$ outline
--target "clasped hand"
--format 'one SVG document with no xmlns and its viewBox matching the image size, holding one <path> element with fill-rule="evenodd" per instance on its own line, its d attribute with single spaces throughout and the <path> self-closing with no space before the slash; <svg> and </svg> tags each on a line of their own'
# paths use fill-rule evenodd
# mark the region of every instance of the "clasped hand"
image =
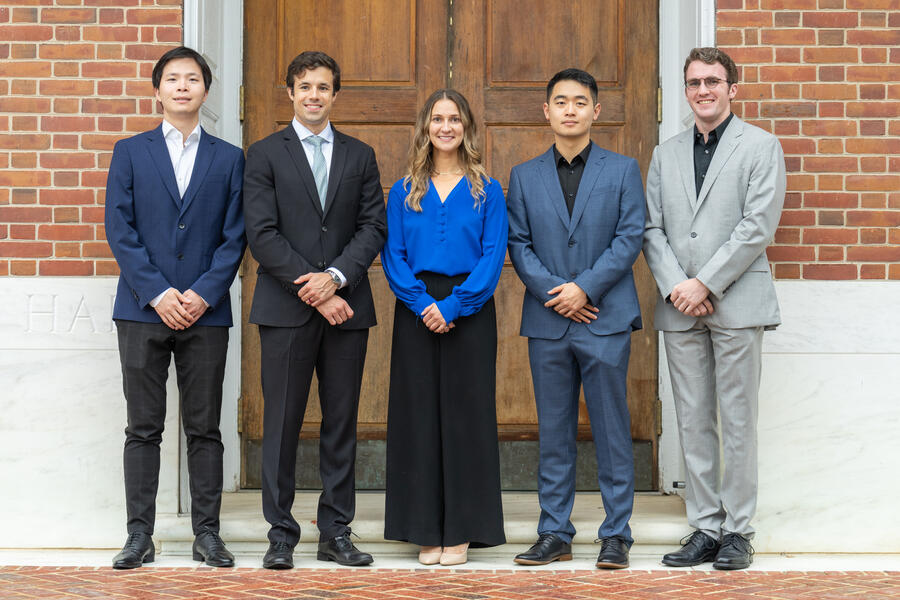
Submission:
<svg viewBox="0 0 900 600">
<path fill-rule="evenodd" d="M 191 289 L 186 290 L 183 294 L 173 288 L 166 292 L 160 301 L 154 308 L 165 325 L 174 330 L 184 330 L 192 325 L 205 313 L 207 306 L 204 300 Z"/>
<path fill-rule="evenodd" d="M 317 308 L 335 294 L 337 287 L 330 273 L 328 272 L 310 272 L 295 279 L 293 283 L 302 286 L 298 293 L 300 300 L 312 307 Z"/>
<path fill-rule="evenodd" d="M 555 296 L 544 304 L 545 307 L 551 308 L 559 314 L 578 322 L 587 323 L 596 319 L 599 309 L 589 304 L 587 295 L 582 288 L 573 282 L 567 282 L 551 289 L 546 293 Z"/>
<path fill-rule="evenodd" d="M 690 278 L 674 286 L 670 295 L 670 299 L 675 308 L 686 315 L 694 317 L 699 317 L 713 314 L 714 308 L 709 298 L 709 289 L 699 280 L 695 278 Z"/>
<path fill-rule="evenodd" d="M 456 326 L 453 322 L 447 323 L 437 306 L 436 303 L 432 303 L 423 310 L 421 314 L 423 322 L 429 330 L 435 333 L 446 333 Z"/>
</svg>

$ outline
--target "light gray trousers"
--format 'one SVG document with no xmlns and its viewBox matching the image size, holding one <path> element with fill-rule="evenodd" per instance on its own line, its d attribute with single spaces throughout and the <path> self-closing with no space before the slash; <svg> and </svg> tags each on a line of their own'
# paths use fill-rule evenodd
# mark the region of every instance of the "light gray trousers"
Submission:
<svg viewBox="0 0 900 600">
<path fill-rule="evenodd" d="M 686 469 L 686 508 L 689 524 L 716 539 L 727 533 L 737 533 L 752 539 L 754 531 L 750 523 L 756 511 L 758 478 L 757 459 L 757 419 L 763 327 L 723 329 L 698 321 L 694 328 L 686 331 L 664 331 L 664 341 L 671 378 L 680 437 Z M 720 445 L 718 419 L 721 419 L 723 469 L 720 476 Z"/>
</svg>

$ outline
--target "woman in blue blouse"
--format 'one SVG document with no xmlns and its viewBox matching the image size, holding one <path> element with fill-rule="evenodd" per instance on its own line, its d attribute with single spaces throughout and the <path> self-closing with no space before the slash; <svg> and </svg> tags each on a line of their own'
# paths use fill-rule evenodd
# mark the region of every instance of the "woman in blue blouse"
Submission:
<svg viewBox="0 0 900 600">
<path fill-rule="evenodd" d="M 505 543 L 501 505 L 495 400 L 497 333 L 493 296 L 505 258 L 508 222 L 501 184 L 486 175 L 476 144 L 475 125 L 467 100 L 459 93 L 450 89 L 434 92 L 418 114 L 406 176 L 392 187 L 387 204 L 388 236 L 381 258 L 390 287 L 398 299 L 395 307 L 388 416 L 385 538 L 421 544 L 419 561 L 425 564 L 459 565 L 467 561 L 467 547 L 486 547 Z"/>
</svg>

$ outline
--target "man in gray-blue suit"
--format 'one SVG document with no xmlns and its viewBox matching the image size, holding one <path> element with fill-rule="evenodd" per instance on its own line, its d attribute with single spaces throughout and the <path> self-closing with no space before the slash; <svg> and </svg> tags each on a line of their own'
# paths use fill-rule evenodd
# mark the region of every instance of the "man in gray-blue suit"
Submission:
<svg viewBox="0 0 900 600">
<path fill-rule="evenodd" d="M 631 332 L 643 326 L 631 268 L 641 249 L 645 205 L 641 175 L 636 160 L 600 148 L 590 140 L 590 127 L 601 111 L 596 81 L 589 73 L 573 68 L 557 73 L 548 84 L 544 113 L 554 133 L 555 143 L 547 152 L 512 169 L 508 191 L 509 255 L 525 287 L 520 334 L 529 338 L 529 354 L 539 423 L 540 455 L 538 490 L 541 509 L 537 543 L 514 559 L 518 564 L 537 565 L 571 558 L 571 541 L 575 531 L 570 519 L 574 498 L 579 391 L 583 385 L 597 456 L 599 485 L 607 518 L 598 530 L 602 543 L 597 568 L 627 568 L 628 552 L 633 541 L 628 523 L 633 507 L 634 472 L 626 384 Z"/>
</svg>

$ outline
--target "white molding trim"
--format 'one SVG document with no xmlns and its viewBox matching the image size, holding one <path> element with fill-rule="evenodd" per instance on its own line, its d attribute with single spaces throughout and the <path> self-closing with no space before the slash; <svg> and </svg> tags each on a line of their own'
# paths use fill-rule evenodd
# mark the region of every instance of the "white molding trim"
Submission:
<svg viewBox="0 0 900 600">
<path fill-rule="evenodd" d="M 696 0 L 699 2 L 698 13 L 698 46 L 708 47 L 712 47 L 716 46 L 716 5 L 715 0 Z"/>
<path fill-rule="evenodd" d="M 219 115 L 213 115 L 214 121 L 208 120 L 209 115 L 204 114 L 204 127 L 213 126 L 216 135 L 241 148 L 242 128 L 240 120 L 240 87 L 242 83 L 243 23 L 243 4 L 241 0 L 183 0 L 183 44 L 196 50 L 215 65 L 214 82 L 220 94 Z M 238 406 L 241 390 L 241 282 L 237 277 L 230 290 L 234 326 L 229 330 L 229 343 L 224 384 L 221 423 L 222 442 L 224 446 L 224 491 L 238 491 L 240 478 L 240 436 L 238 432 Z M 190 512 L 190 503 L 186 456 L 186 441 L 182 431 L 179 456 L 179 506 L 181 512 Z M 206 10 L 210 2 L 216 3 Z"/>
<path fill-rule="evenodd" d="M 662 121 L 659 127 L 659 142 L 665 141 L 693 124 L 693 116 L 684 96 L 683 87 L 683 69 L 684 59 L 693 47 L 715 45 L 715 0 L 664 0 L 659 3 L 659 60 L 660 86 L 662 90 Z M 679 493 L 672 482 L 685 480 L 673 403 L 665 400 L 671 396 L 670 383 L 661 335 L 658 342 L 659 352 L 659 398 L 663 400 L 662 413 L 662 429 L 658 449 L 660 490 L 669 493 Z"/>
</svg>

